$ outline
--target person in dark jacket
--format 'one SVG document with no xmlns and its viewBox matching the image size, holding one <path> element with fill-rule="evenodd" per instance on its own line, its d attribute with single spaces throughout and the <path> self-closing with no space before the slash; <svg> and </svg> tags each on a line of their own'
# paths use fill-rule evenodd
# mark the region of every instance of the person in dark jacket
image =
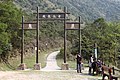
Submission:
<svg viewBox="0 0 120 80">
<path fill-rule="evenodd" d="M 76 57 L 77 61 L 77 73 L 81 73 L 81 69 L 82 65 L 81 62 L 82 64 L 82 58 L 80 54 L 77 54 L 77 59 Z"/>
<path fill-rule="evenodd" d="M 95 57 L 93 60 L 92 66 L 93 70 L 93 76 L 95 71 L 97 75 L 98 72 L 97 71 L 97 62 Z"/>
</svg>

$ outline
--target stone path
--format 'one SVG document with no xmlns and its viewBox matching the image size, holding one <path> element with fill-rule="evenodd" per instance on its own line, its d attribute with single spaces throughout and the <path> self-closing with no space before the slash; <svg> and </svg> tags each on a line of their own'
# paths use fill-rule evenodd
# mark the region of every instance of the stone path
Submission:
<svg viewBox="0 0 120 80">
<path fill-rule="evenodd" d="M 56 55 L 61 51 L 56 51 L 52 53 L 47 57 L 47 63 L 45 68 L 41 69 L 43 71 L 47 71 L 60 70 L 61 68 L 57 66 L 56 57 Z"/>
</svg>

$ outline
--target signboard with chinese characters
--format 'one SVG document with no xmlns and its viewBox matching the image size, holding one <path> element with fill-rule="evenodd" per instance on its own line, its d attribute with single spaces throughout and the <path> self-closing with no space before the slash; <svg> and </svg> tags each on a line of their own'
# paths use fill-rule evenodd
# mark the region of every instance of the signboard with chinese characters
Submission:
<svg viewBox="0 0 120 80">
<path fill-rule="evenodd" d="M 80 26 L 79 22 L 66 22 L 66 30 L 79 30 L 79 24 Z"/>
<path fill-rule="evenodd" d="M 62 12 L 58 13 L 54 13 L 50 12 L 52 13 L 49 12 L 47 13 L 39 13 L 39 19 L 42 20 L 62 20 L 67 19 L 68 14 L 71 14 L 69 13 Z M 36 14 L 35 12 L 34 14 Z"/>
<path fill-rule="evenodd" d="M 39 18 L 64 18 L 65 17 L 64 14 L 66 13 L 39 13 Z"/>
<path fill-rule="evenodd" d="M 66 30 L 79 30 L 79 28 L 82 29 L 85 27 L 85 23 L 83 22 L 84 23 L 76 22 L 66 22 Z"/>
<path fill-rule="evenodd" d="M 27 23 L 23 23 L 24 27 L 24 30 L 32 30 L 36 29 L 36 25 L 38 24 L 34 23 L 26 22 Z"/>
</svg>

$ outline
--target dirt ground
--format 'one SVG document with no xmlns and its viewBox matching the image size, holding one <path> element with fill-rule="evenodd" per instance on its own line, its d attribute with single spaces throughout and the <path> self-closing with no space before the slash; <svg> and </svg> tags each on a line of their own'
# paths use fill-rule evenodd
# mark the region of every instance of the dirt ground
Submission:
<svg viewBox="0 0 120 80">
<path fill-rule="evenodd" d="M 79 74 L 81 73 L 76 73 L 76 71 L 75 70 L 61 71 L 62 70 L 58 71 L 38 71 L 30 70 L 28 71 L 0 71 L 0 80 L 100 80 L 101 77 L 88 75 L 88 74 L 83 73 Z"/>
</svg>

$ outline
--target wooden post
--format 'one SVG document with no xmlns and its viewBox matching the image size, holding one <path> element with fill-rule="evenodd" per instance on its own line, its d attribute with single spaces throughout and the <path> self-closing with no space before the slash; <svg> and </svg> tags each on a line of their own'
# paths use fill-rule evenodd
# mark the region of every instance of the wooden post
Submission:
<svg viewBox="0 0 120 80">
<path fill-rule="evenodd" d="M 24 49 L 24 16 L 22 16 L 22 40 L 21 44 L 22 42 L 21 49 L 21 65 L 23 63 L 23 59 Z"/>
<path fill-rule="evenodd" d="M 79 53 L 81 56 L 81 28 L 80 30 L 81 26 L 81 17 L 79 17 Z"/>
<path fill-rule="evenodd" d="M 37 24 L 36 28 L 37 26 L 36 31 L 36 44 L 37 48 L 36 53 L 36 64 L 34 66 L 35 71 L 36 70 L 40 70 L 41 69 L 41 65 L 38 60 L 39 48 L 39 7 L 37 7 Z"/>
<path fill-rule="evenodd" d="M 24 49 L 24 16 L 22 16 L 22 37 L 21 44 L 22 42 L 21 49 L 21 64 L 16 68 L 19 70 L 25 70 L 27 68 L 25 63 L 23 63 L 24 61 L 23 62 Z"/>
<path fill-rule="evenodd" d="M 65 6 L 64 9 L 64 61 L 62 65 L 61 64 L 61 69 L 64 70 L 68 70 L 69 69 L 68 65 L 69 66 L 67 62 L 66 64 L 66 12 L 67 10 Z"/>
<path fill-rule="evenodd" d="M 64 13 L 65 11 L 64 18 L 64 63 L 66 63 L 66 7 L 64 7 Z"/>
<path fill-rule="evenodd" d="M 36 31 L 36 44 L 37 48 L 36 53 L 36 63 L 38 63 L 38 59 L 39 49 L 39 7 L 37 7 L 37 24 L 36 28 L 37 26 Z"/>
</svg>

